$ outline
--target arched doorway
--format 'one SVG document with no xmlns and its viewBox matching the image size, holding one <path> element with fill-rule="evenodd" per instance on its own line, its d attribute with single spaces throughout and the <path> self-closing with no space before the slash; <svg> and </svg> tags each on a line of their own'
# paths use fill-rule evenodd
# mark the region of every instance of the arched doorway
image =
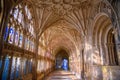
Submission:
<svg viewBox="0 0 120 80">
<path fill-rule="evenodd" d="M 118 65 L 118 57 L 116 49 L 116 45 L 114 33 L 112 28 L 111 30 L 109 30 L 107 38 L 107 46 L 108 44 L 107 48 L 108 46 L 108 50 L 109 56 L 108 54 L 109 60 L 110 65 Z"/>
<path fill-rule="evenodd" d="M 68 70 L 69 68 L 69 56 L 67 52 L 64 50 L 62 49 L 58 51 L 56 55 L 56 61 L 55 59 L 56 63 L 55 61 L 56 65 L 56 67 L 55 65 L 56 69 Z"/>
<path fill-rule="evenodd" d="M 114 27 L 111 20 L 108 15 L 104 14 L 106 13 L 101 13 L 99 14 L 98 14 L 95 20 L 94 25 L 93 32 L 93 36 L 94 52 L 94 57 L 97 57 L 95 58 L 97 59 L 93 58 L 94 60 L 92 61 L 96 63 L 94 64 L 107 65 L 118 65 L 118 57 L 116 47 L 116 42 L 115 38 Z"/>
</svg>

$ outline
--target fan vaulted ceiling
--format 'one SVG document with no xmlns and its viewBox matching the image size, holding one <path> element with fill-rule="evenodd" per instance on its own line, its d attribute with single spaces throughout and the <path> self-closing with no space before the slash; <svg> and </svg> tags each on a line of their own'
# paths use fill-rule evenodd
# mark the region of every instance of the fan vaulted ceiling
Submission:
<svg viewBox="0 0 120 80">
<path fill-rule="evenodd" d="M 79 49 L 81 42 L 85 39 L 83 38 L 87 33 L 88 35 L 87 30 L 89 30 L 90 23 L 93 18 L 97 6 L 96 5 L 101 1 L 99 0 L 25 0 L 27 1 L 22 1 L 28 4 L 28 6 L 31 10 L 33 17 L 34 21 L 35 19 L 35 24 L 36 28 L 35 28 L 39 39 L 40 38 L 43 36 L 45 36 L 44 38 L 46 46 L 49 46 L 49 48 L 54 49 L 56 49 L 62 46 L 66 47 L 70 51 L 77 49 Z"/>
<path fill-rule="evenodd" d="M 26 0 L 25 2 L 29 4 L 29 8 L 30 6 L 32 13 L 33 11 L 33 15 L 36 21 L 37 29 L 38 35 L 40 36 L 43 31 L 55 23 L 61 20 L 63 20 L 71 24 L 74 28 L 78 30 L 78 33 L 79 31 L 81 35 L 85 35 L 87 29 L 86 29 L 89 24 L 88 22 L 89 22 L 92 17 L 92 13 L 94 9 L 93 4 L 94 6 L 101 0 Z"/>
</svg>

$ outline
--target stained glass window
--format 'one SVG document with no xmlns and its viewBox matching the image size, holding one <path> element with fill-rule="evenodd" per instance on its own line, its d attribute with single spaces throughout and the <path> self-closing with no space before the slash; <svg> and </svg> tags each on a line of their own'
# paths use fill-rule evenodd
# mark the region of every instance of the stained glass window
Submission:
<svg viewBox="0 0 120 80">
<path fill-rule="evenodd" d="M 62 66 L 62 67 L 64 70 L 68 70 L 68 60 L 67 59 L 63 59 Z"/>
<path fill-rule="evenodd" d="M 32 44 L 30 43 L 33 41 L 29 41 L 29 50 L 31 51 Z"/>
<path fill-rule="evenodd" d="M 0 71 L 2 67 L 2 59 L 0 59 Z"/>
<path fill-rule="evenodd" d="M 32 60 L 31 58 L 30 65 L 30 72 L 32 72 Z"/>
<path fill-rule="evenodd" d="M 25 49 L 27 49 L 27 38 L 25 38 Z"/>
<path fill-rule="evenodd" d="M 4 36 L 4 40 L 5 42 L 8 36 L 9 27 L 6 27 Z"/>
<path fill-rule="evenodd" d="M 11 72 L 10 79 L 13 80 L 14 78 L 14 74 L 15 66 L 15 62 L 16 58 L 14 56 L 12 62 Z"/>
<path fill-rule="evenodd" d="M 23 15 L 22 17 L 22 11 L 20 11 L 19 14 L 18 18 L 18 22 L 21 23 L 23 18 L 22 19 Z"/>
<path fill-rule="evenodd" d="M 14 12 L 14 19 L 17 19 L 19 11 L 18 6 L 15 8 L 13 9 L 15 9 Z"/>
<path fill-rule="evenodd" d="M 29 50 L 29 39 L 26 39 L 26 49 Z"/>
<path fill-rule="evenodd" d="M 22 47 L 22 42 L 23 38 L 22 34 L 20 34 L 19 39 L 19 47 Z"/>
<path fill-rule="evenodd" d="M 8 41 L 9 43 L 13 43 L 14 35 L 14 28 L 11 27 L 10 29 Z"/>
<path fill-rule="evenodd" d="M 31 51 L 34 52 L 34 44 L 35 43 L 31 42 Z M 39 52 L 39 54 L 40 54 L 40 53 Z"/>
<path fill-rule="evenodd" d="M 24 59 L 24 67 L 23 71 L 24 69 L 24 74 L 28 73 L 27 72 L 27 61 L 28 60 Z"/>
<path fill-rule="evenodd" d="M 15 33 L 15 45 L 18 45 L 19 39 L 19 34 L 17 30 Z"/>
<path fill-rule="evenodd" d="M 16 71 L 16 78 L 18 78 L 20 74 L 20 58 L 17 58 Z"/>
<path fill-rule="evenodd" d="M 33 72 L 32 71 L 32 60 L 33 59 L 29 60 L 28 65 L 29 63 L 29 73 Z"/>
<path fill-rule="evenodd" d="M 34 45 L 32 41 L 30 41 L 30 51 L 34 52 L 33 51 Z M 39 52 L 40 54 L 40 49 Z"/>
<path fill-rule="evenodd" d="M 27 37 L 25 40 L 25 49 L 28 50 L 29 48 L 29 39 Z"/>
<path fill-rule="evenodd" d="M 2 80 L 7 80 L 9 68 L 9 57 L 7 57 L 6 56 L 5 61 L 4 67 L 2 75 Z"/>
</svg>

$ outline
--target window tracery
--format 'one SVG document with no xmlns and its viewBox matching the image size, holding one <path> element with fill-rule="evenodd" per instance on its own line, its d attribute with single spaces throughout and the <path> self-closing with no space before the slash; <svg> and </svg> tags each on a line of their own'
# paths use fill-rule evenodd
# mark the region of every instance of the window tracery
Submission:
<svg viewBox="0 0 120 80">
<path fill-rule="evenodd" d="M 17 79 L 21 79 L 22 75 L 21 74 L 21 69 L 23 72 L 22 74 L 29 75 L 27 74 L 32 74 L 33 63 L 32 60 L 33 57 L 30 56 L 30 54 L 35 55 L 34 53 L 35 47 L 35 37 L 34 26 L 34 22 L 32 18 L 31 11 L 30 13 L 29 7 L 26 7 L 27 11 L 27 15 L 25 12 L 25 6 L 28 6 L 25 4 L 20 4 L 18 5 L 10 11 L 10 18 L 9 16 L 8 21 L 4 34 L 4 43 L 8 45 L 4 45 L 6 46 L 10 45 L 10 46 L 6 48 L 3 52 L 3 54 L 5 54 L 5 64 L 1 63 L 1 60 L 0 63 L 0 68 L 4 69 L 3 70 L 2 74 L 2 78 L 0 78 L 2 80 L 7 80 L 9 78 L 11 80 Z M 9 49 L 10 50 L 6 53 L 5 53 L 7 49 Z M 8 73 L 9 71 L 10 69 L 10 74 Z M 27 55 L 28 57 L 24 56 Z M 12 50 L 12 55 L 11 53 Z M 3 68 L 2 66 L 3 64 Z M 20 56 L 21 55 L 23 56 Z M 20 65 L 21 64 L 23 65 Z"/>
<path fill-rule="evenodd" d="M 34 29 L 33 21 L 30 10 L 29 9 L 27 5 L 23 6 L 20 4 L 14 8 L 10 11 L 10 15 L 11 15 L 7 26 L 5 32 L 4 37 L 4 41 L 8 42 L 7 41 L 7 40 L 6 40 L 8 36 L 8 41 L 9 43 L 20 47 L 23 48 L 24 48 L 22 45 L 24 41 L 23 38 L 26 37 L 25 44 L 25 49 L 30 51 L 33 52 L 34 52 L 34 47 L 35 41 L 34 43 L 35 38 L 35 34 Z M 30 40 L 29 37 L 32 37 Z"/>
</svg>

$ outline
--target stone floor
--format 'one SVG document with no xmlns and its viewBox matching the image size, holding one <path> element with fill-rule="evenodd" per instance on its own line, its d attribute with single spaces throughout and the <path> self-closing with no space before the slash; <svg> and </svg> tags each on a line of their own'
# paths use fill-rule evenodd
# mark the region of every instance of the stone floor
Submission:
<svg viewBox="0 0 120 80">
<path fill-rule="evenodd" d="M 80 80 L 76 78 L 76 76 L 69 71 L 57 70 L 53 72 L 48 75 L 49 76 L 44 79 L 45 80 Z"/>
</svg>

